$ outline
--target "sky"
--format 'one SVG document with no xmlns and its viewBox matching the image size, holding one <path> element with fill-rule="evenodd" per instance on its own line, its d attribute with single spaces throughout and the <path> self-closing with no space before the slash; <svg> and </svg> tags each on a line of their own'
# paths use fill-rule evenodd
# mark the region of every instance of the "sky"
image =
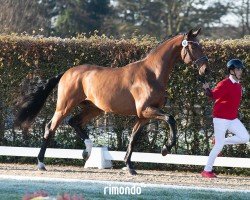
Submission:
<svg viewBox="0 0 250 200">
<path fill-rule="evenodd" d="M 226 15 L 222 17 L 221 18 L 222 23 L 229 25 L 237 26 L 238 27 L 240 23 L 240 17 L 235 14 L 231 12 Z M 239 6 L 241 5 L 243 0 L 231 1 L 233 0 L 220 0 L 222 1 L 216 0 L 207 0 L 207 5 L 214 4 L 212 3 L 219 2 L 225 5 L 229 4 L 230 5 Z"/>
</svg>

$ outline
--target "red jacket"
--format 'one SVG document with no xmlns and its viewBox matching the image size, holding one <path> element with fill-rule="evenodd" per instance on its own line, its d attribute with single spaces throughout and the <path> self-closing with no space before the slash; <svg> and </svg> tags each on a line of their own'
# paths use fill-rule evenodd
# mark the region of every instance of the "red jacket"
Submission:
<svg viewBox="0 0 250 200">
<path fill-rule="evenodd" d="M 215 103 L 213 109 L 213 117 L 216 118 L 221 118 L 225 119 L 232 120 L 238 117 L 238 110 L 240 105 L 242 94 L 242 87 L 240 83 L 234 83 L 228 78 L 226 78 L 218 83 L 216 87 L 214 89 L 209 92 L 211 92 L 211 96 L 215 101 Z"/>
</svg>

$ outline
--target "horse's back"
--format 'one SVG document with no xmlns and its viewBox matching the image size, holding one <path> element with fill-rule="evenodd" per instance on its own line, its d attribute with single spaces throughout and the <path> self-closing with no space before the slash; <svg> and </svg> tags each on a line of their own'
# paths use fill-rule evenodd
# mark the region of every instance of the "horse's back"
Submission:
<svg viewBox="0 0 250 200">
<path fill-rule="evenodd" d="M 67 71 L 62 78 L 62 85 L 64 89 L 66 84 L 68 92 L 76 96 L 80 99 L 84 100 L 88 100 L 95 104 L 99 108 L 107 112 L 112 112 L 122 114 L 127 114 L 131 115 L 136 114 L 135 103 L 132 95 L 130 91 L 131 82 L 130 75 L 128 68 L 116 68 L 104 67 L 93 65 L 80 65 L 72 68 Z"/>
</svg>

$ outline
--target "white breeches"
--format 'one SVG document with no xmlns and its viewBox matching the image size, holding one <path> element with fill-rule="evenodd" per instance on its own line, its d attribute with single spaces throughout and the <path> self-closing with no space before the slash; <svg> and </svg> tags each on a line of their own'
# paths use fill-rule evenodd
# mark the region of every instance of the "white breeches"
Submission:
<svg viewBox="0 0 250 200">
<path fill-rule="evenodd" d="M 204 170 L 207 171 L 212 171 L 213 165 L 216 158 L 223 148 L 224 145 L 243 144 L 249 142 L 249 134 L 245 127 L 241 122 L 239 119 L 230 120 L 218 118 L 214 118 L 213 121 L 214 127 L 215 143 L 209 155 L 209 157 L 206 165 Z M 234 134 L 233 136 L 225 138 L 225 135 L 227 130 L 228 130 Z"/>
</svg>

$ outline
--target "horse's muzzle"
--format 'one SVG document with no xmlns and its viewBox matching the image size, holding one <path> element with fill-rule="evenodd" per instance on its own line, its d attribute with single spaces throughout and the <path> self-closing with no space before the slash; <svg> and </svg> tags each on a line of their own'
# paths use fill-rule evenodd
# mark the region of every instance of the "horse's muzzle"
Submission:
<svg viewBox="0 0 250 200">
<path fill-rule="evenodd" d="M 202 65 L 199 69 L 199 75 L 204 76 L 204 75 L 208 75 L 209 73 L 208 65 L 205 63 L 203 64 Z"/>
</svg>

